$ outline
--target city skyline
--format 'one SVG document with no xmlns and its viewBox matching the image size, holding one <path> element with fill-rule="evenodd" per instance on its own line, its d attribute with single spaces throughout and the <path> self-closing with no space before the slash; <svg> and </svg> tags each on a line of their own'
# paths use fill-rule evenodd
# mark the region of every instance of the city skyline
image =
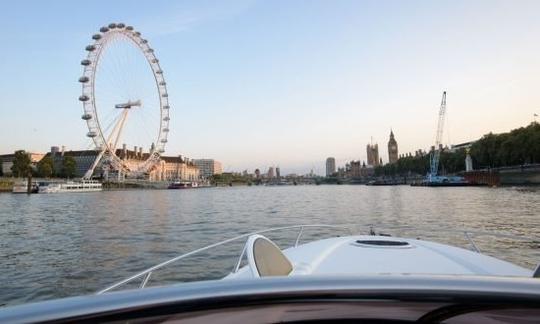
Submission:
<svg viewBox="0 0 540 324">
<path fill-rule="evenodd" d="M 165 155 L 182 155 L 197 158 L 209 157 L 222 161 L 224 170 L 265 169 L 270 165 L 280 165 L 283 173 L 307 173 L 312 169 L 323 175 L 326 156 L 335 156 L 337 166 L 352 160 L 367 160 L 365 146 L 371 136 L 383 149 L 391 128 L 399 139 L 399 150 L 404 153 L 429 148 L 434 142 L 438 106 L 442 90 L 448 90 L 448 119 L 443 143 L 454 144 L 474 140 L 491 131 L 496 133 L 527 125 L 540 110 L 540 96 L 535 87 L 540 81 L 539 45 L 534 37 L 540 30 L 536 17 L 540 4 L 536 2 L 411 2 L 407 3 L 340 1 L 332 4 L 318 1 L 286 3 L 280 2 L 239 1 L 224 3 L 205 1 L 178 3 L 163 1 L 132 6 L 128 2 L 81 4 L 60 1 L 52 3 L 23 1 L 6 4 L 0 16 L 0 38 L 11 47 L 0 61 L 1 113 L 3 117 L 1 153 L 10 153 L 17 149 L 46 152 L 54 145 L 65 145 L 68 150 L 89 149 L 85 124 L 80 118 L 83 109 L 77 99 L 80 94 L 80 61 L 93 33 L 101 26 L 113 21 L 132 24 L 148 37 L 159 56 L 167 78 L 171 103 L 171 133 Z M 386 153 L 378 152 L 386 164 Z"/>
</svg>

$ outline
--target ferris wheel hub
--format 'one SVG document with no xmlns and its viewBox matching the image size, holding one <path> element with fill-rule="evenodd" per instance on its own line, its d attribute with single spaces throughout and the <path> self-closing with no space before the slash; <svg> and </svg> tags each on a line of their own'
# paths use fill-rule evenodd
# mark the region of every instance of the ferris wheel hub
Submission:
<svg viewBox="0 0 540 324">
<path fill-rule="evenodd" d="M 115 108 L 120 109 L 129 109 L 136 106 L 139 107 L 142 105 L 140 100 L 133 101 L 129 100 L 128 102 L 124 103 L 117 104 L 116 103 Z"/>
</svg>

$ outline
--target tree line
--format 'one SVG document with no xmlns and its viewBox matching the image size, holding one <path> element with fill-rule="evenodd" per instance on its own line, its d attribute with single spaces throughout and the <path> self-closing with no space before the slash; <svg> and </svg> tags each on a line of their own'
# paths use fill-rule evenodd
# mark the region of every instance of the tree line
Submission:
<svg viewBox="0 0 540 324">
<path fill-rule="evenodd" d="M 33 166 L 29 154 L 23 150 L 20 150 L 15 152 L 11 169 L 13 177 L 26 177 L 29 175 L 47 178 L 53 177 L 70 178 L 74 177 L 76 174 L 76 162 L 74 158 L 70 156 L 64 156 L 59 166 L 55 167 L 54 159 L 47 155 L 38 162 L 35 168 Z"/>
<path fill-rule="evenodd" d="M 482 169 L 540 163 L 540 124 L 534 122 L 526 127 L 518 128 L 506 133 L 496 134 L 490 133 L 485 135 L 471 146 L 470 153 L 473 163 L 474 169 Z M 376 176 L 391 176 L 424 175 L 429 172 L 430 162 L 429 153 L 415 156 L 406 156 L 401 158 L 395 163 L 377 167 L 375 169 Z M 444 174 L 450 174 L 465 171 L 465 161 L 466 153 L 465 149 L 460 149 L 453 152 L 444 149 L 440 155 L 439 173 Z"/>
<path fill-rule="evenodd" d="M 490 133 L 484 136 L 478 141 L 474 143 L 471 149 L 471 155 L 476 168 L 487 168 L 511 166 L 540 163 L 540 123 L 533 122 L 526 127 L 515 129 L 507 133 L 497 134 Z"/>
</svg>

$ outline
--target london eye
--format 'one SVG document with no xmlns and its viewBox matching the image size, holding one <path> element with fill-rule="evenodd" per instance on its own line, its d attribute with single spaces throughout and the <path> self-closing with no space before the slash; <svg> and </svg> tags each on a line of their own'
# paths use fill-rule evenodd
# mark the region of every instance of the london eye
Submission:
<svg viewBox="0 0 540 324">
<path fill-rule="evenodd" d="M 86 136 L 91 138 L 99 154 L 83 178 L 90 178 L 99 164 L 124 175 L 134 177 L 144 176 L 159 162 L 160 156 L 165 150 L 169 129 L 169 102 L 166 84 L 160 64 L 154 50 L 140 32 L 122 23 L 112 23 L 107 26 L 101 27 L 98 33 L 92 36 L 93 43 L 85 47 L 88 54 L 81 62 L 83 73 L 79 80 L 82 85 L 82 93 L 79 98 L 83 105 L 83 114 L 81 118 L 86 122 L 88 129 Z"/>
</svg>

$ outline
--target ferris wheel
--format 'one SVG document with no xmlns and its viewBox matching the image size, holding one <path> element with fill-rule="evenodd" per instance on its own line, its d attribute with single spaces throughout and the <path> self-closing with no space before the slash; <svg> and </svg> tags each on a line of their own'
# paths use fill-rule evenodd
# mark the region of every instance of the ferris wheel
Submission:
<svg viewBox="0 0 540 324">
<path fill-rule="evenodd" d="M 101 27 L 99 32 L 92 36 L 93 44 L 86 46 L 87 56 L 81 63 L 83 67 L 83 75 L 78 79 L 82 86 L 82 93 L 79 99 L 83 105 L 84 112 L 81 118 L 87 123 L 88 128 L 87 137 L 91 138 L 99 154 L 83 178 L 90 178 L 100 162 L 125 175 L 140 176 L 146 174 L 159 162 L 160 156 L 165 150 L 169 129 L 169 102 L 166 84 L 161 67 L 153 49 L 142 35 L 131 26 L 120 23 L 112 23 L 107 26 Z"/>
</svg>

